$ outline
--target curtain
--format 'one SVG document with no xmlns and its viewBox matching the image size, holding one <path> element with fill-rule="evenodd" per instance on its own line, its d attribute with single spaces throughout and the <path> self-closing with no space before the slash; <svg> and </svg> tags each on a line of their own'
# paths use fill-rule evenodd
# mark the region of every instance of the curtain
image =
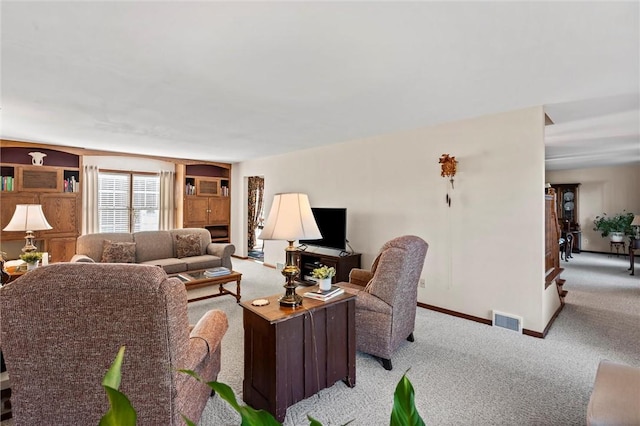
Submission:
<svg viewBox="0 0 640 426">
<path fill-rule="evenodd" d="M 174 171 L 159 171 L 160 181 L 160 189 L 159 212 L 159 230 L 168 230 L 173 229 L 174 221 L 174 205 L 175 207 L 174 198 Z"/>
<path fill-rule="evenodd" d="M 88 165 L 83 167 L 82 204 L 82 234 L 85 235 L 99 232 L 98 209 L 98 173 L 99 171 L 97 166 Z"/>
<path fill-rule="evenodd" d="M 260 223 L 263 206 L 264 180 L 262 177 L 253 176 L 248 178 L 248 250 L 252 250 L 256 242 L 256 229 Z"/>
</svg>

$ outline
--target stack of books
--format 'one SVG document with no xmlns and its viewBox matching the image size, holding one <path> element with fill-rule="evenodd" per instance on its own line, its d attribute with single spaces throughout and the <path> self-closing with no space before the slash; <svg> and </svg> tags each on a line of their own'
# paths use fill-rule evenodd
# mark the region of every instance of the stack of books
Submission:
<svg viewBox="0 0 640 426">
<path fill-rule="evenodd" d="M 222 276 L 230 274 L 231 272 L 228 268 L 224 267 L 214 267 L 216 268 L 211 268 L 206 270 L 204 273 L 205 276 L 210 278 Z"/>
<path fill-rule="evenodd" d="M 317 300 L 326 301 L 332 298 L 344 293 L 343 289 L 337 286 L 333 286 L 328 290 L 322 290 L 318 289 L 304 293 L 303 296 L 305 297 L 312 298 Z"/>
</svg>

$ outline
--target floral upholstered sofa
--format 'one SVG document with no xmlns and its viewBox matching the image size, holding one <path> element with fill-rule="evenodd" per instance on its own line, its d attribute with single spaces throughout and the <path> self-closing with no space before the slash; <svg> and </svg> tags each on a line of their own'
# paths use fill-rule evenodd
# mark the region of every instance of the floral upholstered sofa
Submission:
<svg viewBox="0 0 640 426">
<path fill-rule="evenodd" d="M 203 228 L 186 228 L 166 231 L 144 231 L 132 233 L 103 233 L 82 235 L 76 241 L 76 253 L 70 261 L 75 262 L 132 263 L 156 265 L 161 267 L 169 274 L 191 270 L 211 268 L 221 266 L 232 269 L 231 255 L 235 252 L 235 246 L 227 243 L 212 243 L 209 231 Z"/>
</svg>

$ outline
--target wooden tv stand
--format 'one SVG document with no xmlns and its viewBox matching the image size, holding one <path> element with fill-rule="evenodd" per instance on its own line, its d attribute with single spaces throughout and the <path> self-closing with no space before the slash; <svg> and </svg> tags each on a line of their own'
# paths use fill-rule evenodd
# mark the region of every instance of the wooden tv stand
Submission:
<svg viewBox="0 0 640 426">
<path fill-rule="evenodd" d="M 316 283 L 305 278 L 305 276 L 311 276 L 313 269 L 321 266 L 334 267 L 336 270 L 336 274 L 332 279 L 332 283 L 349 281 L 349 273 L 354 268 L 360 268 L 361 264 L 361 253 L 351 253 L 340 256 L 302 251 L 298 251 L 295 257 L 297 264 L 300 269 L 300 274 L 298 282 L 304 285 L 315 285 Z"/>
</svg>

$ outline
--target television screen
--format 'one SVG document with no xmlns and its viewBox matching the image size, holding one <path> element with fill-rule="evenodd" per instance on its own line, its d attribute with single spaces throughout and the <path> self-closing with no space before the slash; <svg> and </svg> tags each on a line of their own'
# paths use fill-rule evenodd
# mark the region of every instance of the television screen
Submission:
<svg viewBox="0 0 640 426">
<path fill-rule="evenodd" d="M 321 234 L 323 238 L 312 240 L 299 240 L 300 244 L 310 245 L 341 250 L 345 250 L 346 236 L 346 208 L 316 208 L 312 207 L 312 211 Z"/>
</svg>

